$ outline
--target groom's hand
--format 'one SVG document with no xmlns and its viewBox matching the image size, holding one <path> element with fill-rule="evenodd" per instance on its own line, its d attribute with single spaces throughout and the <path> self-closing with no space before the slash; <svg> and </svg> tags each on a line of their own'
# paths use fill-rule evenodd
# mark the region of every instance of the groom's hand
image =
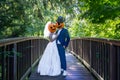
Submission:
<svg viewBox="0 0 120 80">
<path fill-rule="evenodd" d="M 64 49 L 66 49 L 66 46 L 63 46 Z"/>
<path fill-rule="evenodd" d="M 62 47 L 65 49 L 65 46 Z"/>
</svg>

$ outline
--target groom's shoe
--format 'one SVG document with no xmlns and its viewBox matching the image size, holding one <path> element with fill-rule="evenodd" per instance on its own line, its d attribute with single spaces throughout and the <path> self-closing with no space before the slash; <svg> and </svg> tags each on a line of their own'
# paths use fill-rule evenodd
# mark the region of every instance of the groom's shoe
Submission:
<svg viewBox="0 0 120 80">
<path fill-rule="evenodd" d="M 65 69 L 63 72 L 63 76 L 67 76 L 67 71 Z"/>
</svg>

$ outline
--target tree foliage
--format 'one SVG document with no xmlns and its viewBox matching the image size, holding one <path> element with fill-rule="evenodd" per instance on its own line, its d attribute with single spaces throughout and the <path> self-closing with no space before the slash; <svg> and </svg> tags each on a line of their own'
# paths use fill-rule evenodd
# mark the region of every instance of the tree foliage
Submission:
<svg viewBox="0 0 120 80">
<path fill-rule="evenodd" d="M 61 15 L 61 16 L 65 17 L 65 25 L 68 29 L 70 32 L 71 37 L 90 37 L 109 38 L 120 39 L 120 16 L 120 5 L 119 7 L 120 1 L 118 0 L 1 0 L 0 3 L 0 38 L 16 37 L 25 36 L 42 36 L 43 34 L 43 30 L 46 23 L 48 21 L 56 22 L 57 17 Z"/>
<path fill-rule="evenodd" d="M 77 15 L 76 20 L 77 18 L 79 22 L 79 27 L 74 25 L 75 23 L 73 25 L 74 27 L 71 27 L 72 31 L 76 28 L 77 33 L 74 33 L 75 32 L 74 30 L 73 33 L 73 34 L 78 35 L 80 36 L 78 37 L 92 37 L 107 38 L 120 39 L 120 31 L 119 33 L 120 29 L 120 1 L 118 0 L 113 1 L 115 0 L 79 0 L 77 3 L 77 7 L 80 12 L 81 13 Z M 78 23 L 78 22 L 76 23 L 77 25 Z M 82 27 L 80 26 L 83 25 Z M 80 32 L 79 30 L 80 28 Z"/>
<path fill-rule="evenodd" d="M 72 2 L 60 0 L 4 0 L 0 1 L 0 14 L 1 12 L 0 17 L 0 38 L 16 37 L 21 36 L 39 36 L 43 35 L 43 32 L 44 26 L 48 20 L 49 21 L 55 22 L 57 17 L 60 15 L 64 16 L 65 14 L 69 10 L 66 10 L 68 6 L 72 4 Z M 66 4 L 68 5 L 65 5 Z"/>
</svg>

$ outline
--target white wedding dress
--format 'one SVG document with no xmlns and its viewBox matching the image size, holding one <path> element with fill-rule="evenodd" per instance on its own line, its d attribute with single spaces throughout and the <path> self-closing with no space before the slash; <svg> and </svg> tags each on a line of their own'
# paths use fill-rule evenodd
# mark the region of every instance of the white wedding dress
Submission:
<svg viewBox="0 0 120 80">
<path fill-rule="evenodd" d="M 39 63 L 38 67 L 37 72 L 41 74 L 39 75 L 44 75 L 55 76 L 60 75 L 61 71 L 61 66 L 60 68 L 61 64 L 60 66 L 60 60 L 57 47 L 56 42 L 56 40 L 52 41 L 54 42 L 49 42 L 45 49 L 45 50 L 39 62 Z"/>
</svg>

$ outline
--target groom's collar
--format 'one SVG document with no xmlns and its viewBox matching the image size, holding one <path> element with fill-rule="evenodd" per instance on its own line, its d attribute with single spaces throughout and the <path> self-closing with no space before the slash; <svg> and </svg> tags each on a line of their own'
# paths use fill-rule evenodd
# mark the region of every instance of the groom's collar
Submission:
<svg viewBox="0 0 120 80">
<path fill-rule="evenodd" d="M 57 30 L 62 30 L 64 28 L 61 28 Z"/>
</svg>

